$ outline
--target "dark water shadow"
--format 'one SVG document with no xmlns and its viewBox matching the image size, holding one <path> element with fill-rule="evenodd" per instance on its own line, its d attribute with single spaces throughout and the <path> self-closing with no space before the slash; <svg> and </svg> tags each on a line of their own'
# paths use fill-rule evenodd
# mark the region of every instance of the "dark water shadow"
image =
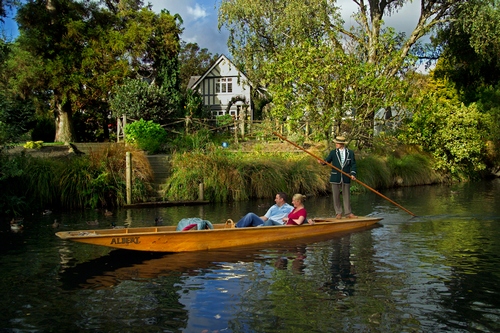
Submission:
<svg viewBox="0 0 500 333">
<path fill-rule="evenodd" d="M 361 232 L 382 226 L 376 224 L 371 226 L 350 231 L 340 232 L 333 235 L 326 235 L 299 240 L 293 240 L 213 251 L 203 251 L 172 253 L 144 252 L 139 251 L 115 250 L 104 256 L 69 267 L 63 267 L 59 273 L 59 279 L 64 290 L 81 289 L 100 289 L 114 287 L 122 281 L 129 280 L 145 281 L 163 276 L 179 276 L 183 274 L 199 275 L 200 270 L 219 267 L 227 263 L 260 261 L 265 260 L 269 252 L 280 253 L 292 253 L 305 252 L 306 247 L 310 244 L 338 239 L 354 232 Z"/>
</svg>

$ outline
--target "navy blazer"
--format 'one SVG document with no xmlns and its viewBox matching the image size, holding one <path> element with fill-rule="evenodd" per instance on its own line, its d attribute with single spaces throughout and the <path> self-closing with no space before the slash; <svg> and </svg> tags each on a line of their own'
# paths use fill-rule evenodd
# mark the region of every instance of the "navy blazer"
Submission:
<svg viewBox="0 0 500 333">
<path fill-rule="evenodd" d="M 353 151 L 346 148 L 344 148 L 346 151 L 346 155 L 345 160 L 342 166 L 340 156 L 339 149 L 335 149 L 331 151 L 325 161 L 330 163 L 334 166 L 352 176 L 356 176 L 356 166 L 355 155 Z M 343 183 L 351 183 L 351 178 L 347 176 L 332 168 L 330 178 L 330 183 L 341 183 L 341 179 Z"/>
</svg>

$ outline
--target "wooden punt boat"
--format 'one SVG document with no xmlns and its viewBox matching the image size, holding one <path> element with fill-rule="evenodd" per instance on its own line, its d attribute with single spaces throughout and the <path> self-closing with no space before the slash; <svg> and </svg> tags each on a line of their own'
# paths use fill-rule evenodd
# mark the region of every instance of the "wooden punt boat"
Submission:
<svg viewBox="0 0 500 333">
<path fill-rule="evenodd" d="M 353 230 L 370 226 L 382 220 L 382 218 L 370 217 L 360 217 L 352 219 L 314 218 L 315 223 L 298 226 L 270 226 L 239 228 L 228 228 L 226 224 L 213 224 L 214 229 L 202 230 L 176 231 L 176 226 L 162 226 L 116 229 L 101 229 L 57 232 L 56 235 L 62 239 L 114 248 L 141 251 L 164 252 L 177 252 L 200 251 L 231 248 L 236 247 L 312 237 L 337 233 L 342 231 Z"/>
</svg>

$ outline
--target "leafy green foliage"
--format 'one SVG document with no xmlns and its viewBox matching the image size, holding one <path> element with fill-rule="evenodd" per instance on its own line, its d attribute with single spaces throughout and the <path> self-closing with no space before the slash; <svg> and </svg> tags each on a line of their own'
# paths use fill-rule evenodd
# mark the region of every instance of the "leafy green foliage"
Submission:
<svg viewBox="0 0 500 333">
<path fill-rule="evenodd" d="M 231 114 L 227 114 L 225 115 L 217 116 L 216 119 L 217 126 L 221 127 L 234 124 L 234 119 Z"/>
<path fill-rule="evenodd" d="M 450 172 L 453 177 L 459 179 L 466 179 L 486 169 L 485 156 L 486 140 L 489 136 L 489 128 L 491 128 L 491 117 L 481 112 L 474 103 L 468 106 L 462 105 L 457 105 L 438 99 L 434 95 L 422 102 L 423 103 L 420 109 L 413 115 L 413 119 L 409 122 L 401 133 L 400 138 L 406 143 L 419 145 L 426 151 L 432 154 L 435 160 L 435 169 L 439 171 Z"/>
<path fill-rule="evenodd" d="M 493 1 L 471 0 L 466 5 L 458 7 L 454 14 L 455 19 L 441 30 L 433 44 L 443 45 L 443 50 L 436 71 L 436 76 L 449 79 L 455 83 L 457 87 L 463 94 L 463 102 L 468 103 L 477 101 L 476 89 L 486 86 L 497 84 L 500 73 L 500 10 L 498 2 Z"/>
<path fill-rule="evenodd" d="M 41 149 L 43 146 L 43 141 L 27 141 L 23 147 L 27 149 Z"/>
<path fill-rule="evenodd" d="M 380 75 L 382 68 L 381 64 L 375 65 L 360 62 L 356 56 L 346 54 L 339 51 L 333 51 L 327 46 L 316 46 L 306 42 L 299 45 L 291 47 L 281 54 L 278 61 L 269 63 L 263 66 L 270 78 L 267 82 L 269 92 L 273 97 L 273 107 L 271 114 L 277 118 L 287 118 L 292 131 L 297 130 L 298 123 L 307 120 L 318 131 L 322 133 L 329 133 L 331 128 L 335 126 L 335 133 L 343 133 L 352 138 L 371 138 L 373 130 L 373 119 L 374 111 L 383 106 L 391 105 L 400 109 L 404 109 L 407 99 L 408 81 Z"/>
<path fill-rule="evenodd" d="M 25 134 L 34 127 L 35 121 L 35 109 L 33 105 L 30 101 L 23 100 L 19 98 L 8 96 L 2 92 L 0 92 L 0 144 L 3 144 L 7 142 L 15 142 L 19 140 L 21 135 Z"/>
<path fill-rule="evenodd" d="M 434 77 L 444 82 L 445 89 L 454 93 L 455 99 L 465 104 L 456 115 L 454 111 L 451 119 L 457 125 L 471 125 L 469 129 L 450 128 L 450 136 L 467 137 L 481 141 L 477 142 L 461 142 L 465 147 L 454 147 L 450 141 L 445 148 L 437 149 L 434 154 L 451 163 L 455 172 L 459 178 L 468 176 L 471 172 L 483 170 L 487 167 L 494 168 L 499 165 L 498 155 L 500 131 L 498 124 L 500 119 L 500 110 L 498 106 L 500 91 L 498 80 L 500 73 L 500 34 L 500 8 L 497 1 L 490 1 L 470 0 L 465 6 L 460 6 L 454 14 L 456 19 L 441 30 L 435 43 L 443 46 L 442 54 L 434 72 Z M 484 152 L 485 144 L 489 146 L 488 153 Z M 462 120 L 457 119 L 461 114 Z M 455 167 L 457 163 L 462 167 Z"/>
<path fill-rule="evenodd" d="M 146 151 L 152 154 L 160 152 L 163 148 L 163 146 L 166 142 L 167 138 L 167 134 L 165 130 L 159 124 L 155 123 L 151 120 L 147 121 L 141 119 L 138 121 L 134 122 L 127 125 L 124 130 L 126 135 L 126 140 L 128 143 L 135 144 L 138 148 Z"/>
<path fill-rule="evenodd" d="M 301 119 L 307 119 L 326 135 L 344 133 L 357 140 L 358 144 L 369 145 L 373 137 L 374 113 L 380 109 L 386 107 L 405 109 L 410 96 L 408 83 L 401 79 L 415 68 L 417 58 L 409 52 L 417 45 L 417 41 L 435 25 L 450 19 L 451 10 L 466 1 L 423 1 L 421 14 L 415 28 L 408 36 L 384 25 L 384 18 L 404 7 L 410 1 L 385 1 L 355 2 L 359 10 L 352 16 L 358 24 L 346 29 L 339 9 L 334 2 L 317 0 L 304 2 L 299 0 L 283 1 L 265 1 L 226 0 L 221 3 L 219 13 L 219 25 L 227 27 L 230 32 L 228 44 L 237 64 L 241 66 L 253 82 L 258 82 L 267 88 L 273 100 L 272 116 L 276 118 L 288 117 L 294 123 Z"/>
<path fill-rule="evenodd" d="M 143 80 L 131 79 L 127 79 L 123 85 L 115 87 L 113 95 L 109 101 L 112 112 L 114 117 L 119 117 L 124 114 L 133 119 L 141 119 L 153 121 L 159 123 L 163 123 L 168 119 L 168 115 L 176 110 L 169 108 L 169 97 L 162 88 L 155 84 L 151 84 Z"/>
<path fill-rule="evenodd" d="M 185 116 L 187 117 L 210 118 L 210 113 L 206 109 L 203 102 L 203 99 L 199 92 L 188 89 L 185 95 Z"/>
</svg>

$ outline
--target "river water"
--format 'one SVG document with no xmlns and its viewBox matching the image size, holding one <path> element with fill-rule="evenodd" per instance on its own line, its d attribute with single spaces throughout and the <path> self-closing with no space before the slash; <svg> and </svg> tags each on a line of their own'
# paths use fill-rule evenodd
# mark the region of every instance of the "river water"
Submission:
<svg viewBox="0 0 500 333">
<path fill-rule="evenodd" d="M 359 215 L 375 215 L 383 218 L 379 226 L 311 241 L 264 245 L 259 247 L 197 253 L 157 254 L 120 251 L 61 240 L 54 235 L 55 230 L 107 228 L 112 222 L 134 226 L 152 225 L 156 216 L 161 216 L 166 224 L 176 224 L 182 217 L 201 217 L 217 223 L 229 218 L 237 219 L 250 210 L 262 215 L 273 200 L 237 203 L 143 209 L 126 209 L 115 211 L 113 217 L 105 217 L 100 211 L 42 214 L 25 217 L 23 233 L 1 232 L 0 273 L 1 302 L 0 309 L 0 332 L 315 332 L 500 332 L 500 180 L 486 182 L 461 184 L 450 186 L 426 186 L 383 191 L 385 195 L 415 214 L 411 215 L 373 193 L 353 195 L 353 212 Z M 305 202 L 310 216 L 334 216 L 330 197 L 314 197 Z M 51 226 L 55 218 L 62 224 L 56 229 Z M 88 226 L 87 221 L 99 221 L 99 226 Z"/>
</svg>

